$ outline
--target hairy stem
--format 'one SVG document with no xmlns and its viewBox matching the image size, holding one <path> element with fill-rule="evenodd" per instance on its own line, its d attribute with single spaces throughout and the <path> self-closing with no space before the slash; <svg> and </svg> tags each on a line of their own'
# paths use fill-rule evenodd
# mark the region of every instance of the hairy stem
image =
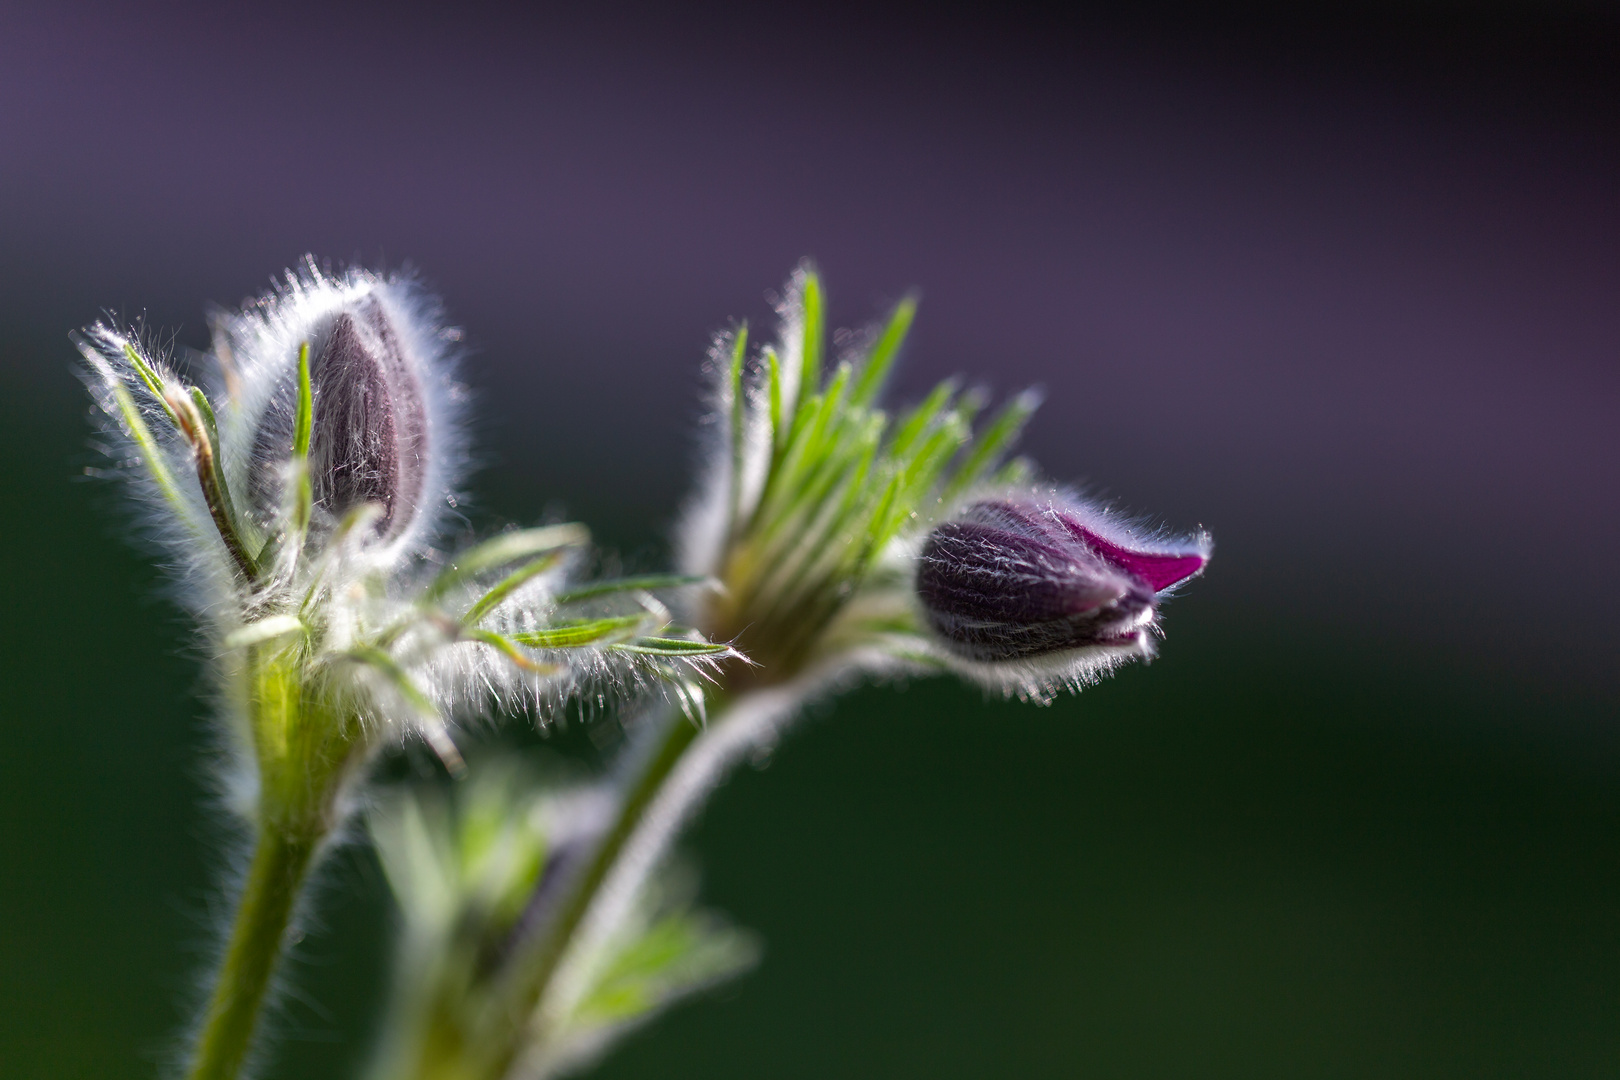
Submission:
<svg viewBox="0 0 1620 1080">
<path fill-rule="evenodd" d="M 361 756 L 359 718 L 324 703 L 320 691 L 311 687 L 301 661 L 301 644 L 276 641 L 252 647 L 246 673 L 256 760 L 260 783 L 257 844 L 238 905 L 230 937 L 187 1076 L 189 1080 L 235 1080 L 242 1071 L 297 902 L 319 849 L 339 820 L 335 802 L 345 779 Z"/>
<path fill-rule="evenodd" d="M 188 1074 L 189 1080 L 232 1080 L 239 1075 L 251 1045 L 258 1014 L 265 998 L 296 901 L 321 838 L 312 831 L 291 834 L 272 828 L 261 831 L 238 908 L 228 945 Z"/>
<path fill-rule="evenodd" d="M 533 1010 L 544 997 L 602 887 L 666 781 L 701 730 L 678 711 L 672 710 L 660 720 L 662 728 L 653 735 L 627 781 L 624 795 L 614 819 L 586 864 L 580 871 L 561 906 L 538 939 L 529 945 L 535 962 L 518 965 L 524 973 L 527 1009 L 510 1019 L 515 1026 L 496 1041 L 497 1051 L 484 1075 L 491 1080 L 499 1080 L 508 1074 L 522 1045 L 522 1030 Z"/>
</svg>

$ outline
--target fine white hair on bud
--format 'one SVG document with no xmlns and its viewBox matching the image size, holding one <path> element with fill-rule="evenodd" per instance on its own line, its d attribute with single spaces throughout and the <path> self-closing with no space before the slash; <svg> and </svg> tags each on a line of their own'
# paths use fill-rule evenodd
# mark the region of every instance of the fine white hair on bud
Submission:
<svg viewBox="0 0 1620 1080">
<path fill-rule="evenodd" d="M 952 667 L 973 680 L 1026 698 L 1046 700 L 1059 688 L 1080 689 L 1130 659 L 1152 657 L 1160 599 L 1207 567 L 1213 545 L 1206 533 L 1180 539 L 1151 534 L 1070 493 L 1014 493 L 975 501 L 930 531 L 916 553 L 913 583 L 922 623 Z"/>
<path fill-rule="evenodd" d="M 134 334 L 100 323 L 79 336 L 93 392 L 108 418 L 111 456 L 128 463 L 177 562 L 184 593 L 205 618 L 235 733 L 289 724 L 282 695 L 297 694 L 300 721 L 335 725 L 346 745 L 375 746 L 384 736 L 418 732 L 453 767 L 460 759 L 448 732 L 452 721 L 528 707 L 542 724 L 580 694 L 599 707 L 653 690 L 673 697 L 696 719 L 703 713 L 702 680 L 731 650 L 676 627 L 658 594 L 696 580 L 667 575 L 577 584 L 590 534 L 577 524 L 509 530 L 464 550 L 446 551 L 442 536 L 467 462 L 463 391 L 453 377 L 459 333 L 446 325 L 439 305 L 413 278 L 355 269 L 333 274 L 309 259 L 264 297 L 213 318 L 213 370 L 194 387 Z M 250 802 L 262 778 L 248 763 L 267 744 L 244 737 L 237 788 Z"/>
<path fill-rule="evenodd" d="M 287 467 L 296 439 L 299 355 L 307 352 L 314 405 L 309 460 L 317 533 L 328 530 L 358 505 L 374 502 L 384 511 L 371 525 L 367 545 L 374 557 L 402 561 L 431 549 L 458 501 L 456 492 L 469 460 L 462 414 L 467 395 L 454 378 L 460 332 L 445 325 L 439 303 L 412 278 L 354 270 L 334 276 L 307 259 L 301 273 L 289 273 L 274 291 L 235 314 L 216 317 L 214 350 L 239 390 L 239 407 L 220 431 L 226 455 L 236 464 L 232 479 L 247 493 L 251 518 L 268 537 L 285 526 Z"/>
</svg>

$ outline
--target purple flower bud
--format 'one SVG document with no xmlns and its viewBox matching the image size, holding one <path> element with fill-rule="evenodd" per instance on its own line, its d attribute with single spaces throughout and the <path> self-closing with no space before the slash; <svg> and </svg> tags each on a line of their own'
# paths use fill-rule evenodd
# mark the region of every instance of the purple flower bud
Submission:
<svg viewBox="0 0 1620 1080">
<path fill-rule="evenodd" d="M 337 315 L 312 371 L 314 407 L 310 452 L 315 501 L 336 518 L 368 502 L 383 508 L 374 529 L 382 539 L 391 540 L 409 527 L 422 501 L 428 447 L 428 420 L 420 381 L 405 356 L 398 334 L 375 296 L 366 296 Z"/>
<path fill-rule="evenodd" d="M 921 552 L 915 588 L 929 623 L 952 651 L 968 660 L 988 662 L 1023 660 L 1078 649 L 1145 653 L 1162 592 L 1202 571 L 1210 556 L 1207 536 L 1181 542 L 1144 541 L 1096 509 L 1073 500 L 1013 500 L 979 502 L 933 531 Z"/>
</svg>

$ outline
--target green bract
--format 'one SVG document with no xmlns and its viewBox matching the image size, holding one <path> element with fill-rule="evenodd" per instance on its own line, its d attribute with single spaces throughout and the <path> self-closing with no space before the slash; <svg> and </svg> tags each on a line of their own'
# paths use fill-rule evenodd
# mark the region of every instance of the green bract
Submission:
<svg viewBox="0 0 1620 1080">
<path fill-rule="evenodd" d="M 692 616 L 693 622 L 721 640 L 734 640 L 756 663 L 761 683 L 781 683 L 817 666 L 842 665 L 856 658 L 918 658 L 929 651 L 915 620 L 900 549 L 928 523 L 947 513 L 963 493 L 981 484 L 1006 487 L 1028 476 L 1025 462 L 999 463 L 1039 401 L 1033 392 L 1017 396 L 975 435 L 972 423 L 984 404 L 983 397 L 946 380 L 919 404 L 894 416 L 877 404 L 915 315 L 915 301 L 907 299 L 823 374 L 826 335 L 821 285 L 815 272 L 802 268 L 788 284 L 779 340 L 749 358 L 747 327 L 721 336 L 712 355 L 719 376 L 715 405 L 720 432 L 705 489 L 694 504 L 683 529 L 683 569 L 715 577 L 722 584 Z"/>
</svg>

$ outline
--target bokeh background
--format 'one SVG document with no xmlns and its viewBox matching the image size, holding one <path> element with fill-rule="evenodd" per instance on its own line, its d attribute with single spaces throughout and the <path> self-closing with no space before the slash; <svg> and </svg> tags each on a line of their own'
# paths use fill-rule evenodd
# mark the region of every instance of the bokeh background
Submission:
<svg viewBox="0 0 1620 1080">
<path fill-rule="evenodd" d="M 221 835 L 205 809 L 206 710 L 197 656 L 111 489 L 83 478 L 89 427 L 66 333 L 109 308 L 203 345 L 205 302 L 237 303 L 302 255 L 420 270 L 466 329 L 481 408 L 474 522 L 577 515 L 632 565 L 657 566 L 689 475 L 707 335 L 734 317 L 768 322 L 766 294 L 806 255 L 826 273 L 835 323 L 858 326 L 914 286 L 924 302 L 897 396 L 961 371 L 1001 391 L 1042 383 L 1050 395 L 1025 444 L 1048 470 L 1179 528 L 1209 527 L 1219 544 L 1211 573 L 1169 608 L 1163 659 L 1044 710 L 999 703 L 947 682 L 865 690 L 817 711 L 765 768 L 741 773 L 715 799 L 686 845 L 705 870 L 705 896 L 769 943 L 758 971 L 644 1029 L 594 1074 L 606 1077 L 1598 1077 L 1620 1072 L 1620 508 L 1620 17 L 1603 5 L 1142 6 L 1127 16 L 790 5 L 695 13 L 599 6 L 589 16 L 456 8 L 64 4 L 0 7 L 0 712 L 0 1077 L 148 1077 L 160 1072 L 218 924 Z M 354 1076 L 385 975 L 389 904 L 370 854 L 354 847 L 334 860 L 321 921 L 299 948 L 273 1078 Z"/>
</svg>

